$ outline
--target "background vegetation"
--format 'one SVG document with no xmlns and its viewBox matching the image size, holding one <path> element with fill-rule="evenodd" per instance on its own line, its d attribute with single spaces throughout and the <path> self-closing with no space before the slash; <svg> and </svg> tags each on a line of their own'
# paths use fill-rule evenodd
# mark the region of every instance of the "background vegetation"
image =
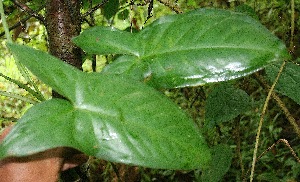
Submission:
<svg viewBox="0 0 300 182">
<path fill-rule="evenodd" d="M 251 165 L 256 132 L 263 104 L 267 95 L 266 83 L 271 85 L 272 81 L 265 77 L 265 70 L 258 73 L 231 82 L 233 89 L 225 87 L 221 84 L 178 89 L 162 90 L 165 94 L 173 100 L 193 118 L 197 125 L 201 126 L 211 148 L 217 144 L 228 144 L 233 151 L 231 165 L 227 172 L 220 181 L 241 181 L 248 176 Z M 300 1 L 295 1 L 295 30 L 291 33 L 292 16 L 291 2 L 286 0 L 276 0 L 272 1 L 266 0 L 231 1 L 221 0 L 209 1 L 205 0 L 151 1 L 132 1 L 133 5 L 126 1 L 116 1 L 112 0 L 85 18 L 82 25 L 83 30 L 96 25 L 111 25 L 121 29 L 127 29 L 131 31 L 138 31 L 163 15 L 185 12 L 196 8 L 211 7 L 244 12 L 257 19 L 284 42 L 289 49 L 292 56 L 293 64 L 299 67 L 300 43 L 300 36 L 299 32 L 300 22 L 299 14 L 300 8 Z M 300 166 L 285 142 L 278 143 L 275 147 L 269 148 L 280 139 L 286 139 L 299 157 L 300 151 L 300 139 L 293 127 L 288 121 L 282 110 L 275 100 L 270 100 L 262 130 L 258 154 L 268 150 L 259 160 L 256 166 L 255 174 L 258 181 L 300 181 Z M 158 170 L 122 165 L 91 158 L 84 170 L 90 180 L 97 181 L 200 181 L 201 170 L 189 171 Z M 29 45 L 47 51 L 47 39 L 45 28 L 39 22 L 38 17 L 33 17 L 25 22 L 21 21 L 29 15 L 19 9 L 13 1 L 4 1 L 10 27 L 19 22 L 22 25 L 12 31 L 16 42 Z M 23 97 L 32 97 L 25 91 L 0 76 L 0 120 L 2 127 L 16 120 L 32 105 Z M 231 118 L 225 121 L 220 121 L 209 129 L 205 127 L 208 114 L 204 112 L 208 107 L 220 106 L 220 111 L 230 112 L 229 100 L 220 100 L 217 96 L 228 93 L 228 97 L 243 94 L 249 95 L 249 105 L 242 105 L 241 107 L 249 108 L 247 112 Z M 0 49 L 1 58 L 0 63 L 0 73 L 20 81 L 24 84 L 28 84 L 22 76 L 8 51 L 5 47 L 5 40 L 3 35 L 0 39 L 2 45 Z M 83 67 L 85 72 L 99 71 L 112 60 L 112 56 L 97 56 L 85 55 L 85 61 Z M 280 97 L 296 122 L 300 125 L 300 110 L 299 103 L 281 93 Z M 101 0 L 96 1 L 83 1 L 82 13 L 88 12 L 91 6 L 101 3 Z M 47 98 L 51 98 L 51 89 L 36 80 L 43 95 Z M 37 0 L 21 2 L 35 10 L 39 9 L 41 4 Z M 244 93 L 235 93 L 234 88 L 241 88 Z M 218 181 L 209 176 L 207 180 Z M 218 122 L 218 117 L 212 119 Z M 211 106 L 207 103 L 216 103 Z M 39 13 L 44 14 L 43 9 Z"/>
</svg>

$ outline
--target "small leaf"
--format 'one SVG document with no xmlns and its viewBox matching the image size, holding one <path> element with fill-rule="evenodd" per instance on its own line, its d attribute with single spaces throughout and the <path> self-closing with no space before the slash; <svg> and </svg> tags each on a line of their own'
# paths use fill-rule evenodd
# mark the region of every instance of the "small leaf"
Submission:
<svg viewBox="0 0 300 182">
<path fill-rule="evenodd" d="M 105 18 L 109 20 L 112 17 L 118 12 L 119 4 L 119 0 L 110 0 L 106 3 L 105 4 L 103 9 Z"/>
<path fill-rule="evenodd" d="M 203 182 L 215 182 L 220 181 L 229 169 L 233 155 L 231 148 L 227 145 L 222 144 L 220 145 L 214 146 L 214 148 L 212 150 L 212 161 L 210 165 L 207 169 L 204 169 L 201 178 Z"/>
<path fill-rule="evenodd" d="M 242 5 L 238 5 L 235 9 L 236 13 L 237 12 L 243 13 L 257 20 L 259 20 L 259 18 L 254 9 L 250 6 L 245 4 L 240 4 Z"/>
<path fill-rule="evenodd" d="M 94 54 L 123 54 L 119 58 L 105 68 L 103 73 L 112 74 L 123 74 L 130 75 L 134 78 L 146 82 L 150 85 L 157 88 L 169 88 L 202 85 L 207 83 L 216 82 L 233 79 L 247 75 L 265 67 L 269 63 L 288 58 L 289 55 L 284 44 L 256 20 L 244 14 L 230 11 L 213 9 L 200 9 L 183 14 L 166 16 L 159 19 L 138 33 L 129 33 L 105 27 L 95 27 L 85 31 L 73 40 L 79 46 L 89 53 Z"/>
<path fill-rule="evenodd" d="M 300 87 L 300 66 L 292 63 L 286 63 L 285 67 L 276 85 L 275 89 L 280 93 L 289 97 L 299 104 L 300 106 L 300 91 L 299 93 Z M 266 69 L 267 75 L 271 81 L 272 82 L 274 81 L 278 74 L 281 63 L 277 64 L 273 64 L 267 67 Z"/>
<path fill-rule="evenodd" d="M 170 100 L 152 88 L 140 82 L 127 77 L 117 75 L 113 76 L 96 73 L 83 73 L 45 53 L 21 45 L 10 44 L 9 46 L 16 58 L 44 82 L 60 91 L 68 100 L 53 99 L 34 106 L 19 120 L 12 131 L 0 145 L 0 158 L 12 156 L 22 156 L 61 146 L 73 147 L 90 155 L 111 161 L 156 168 L 177 169 L 192 169 L 204 167 L 210 160 L 210 152 L 202 136 L 192 120 Z"/>
<path fill-rule="evenodd" d="M 206 101 L 206 105 L 205 108 L 206 112 L 205 116 L 206 124 L 208 127 L 212 127 L 221 123 L 221 122 L 228 121 L 232 119 L 245 112 L 251 108 L 251 100 L 250 98 L 245 91 L 235 88 L 232 85 L 228 84 L 222 84 L 214 88 L 213 91 L 210 93 Z"/>
<path fill-rule="evenodd" d="M 118 19 L 123 20 L 127 19 L 129 16 L 129 10 L 127 9 L 125 9 L 119 13 L 118 14 Z"/>
<path fill-rule="evenodd" d="M 97 28 L 92 28 L 86 31 L 88 31 L 89 32 L 83 31 L 86 33 L 82 33 L 79 37 L 73 39 L 74 42 L 78 44 L 79 44 L 80 41 L 80 46 L 81 48 L 85 48 L 85 51 L 91 54 L 117 54 L 134 55 L 138 57 L 140 53 L 138 51 L 138 47 L 139 45 L 135 42 L 132 41 L 134 36 L 134 34 L 130 34 L 132 33 L 126 31 L 122 31 L 112 27 L 95 27 Z"/>
</svg>

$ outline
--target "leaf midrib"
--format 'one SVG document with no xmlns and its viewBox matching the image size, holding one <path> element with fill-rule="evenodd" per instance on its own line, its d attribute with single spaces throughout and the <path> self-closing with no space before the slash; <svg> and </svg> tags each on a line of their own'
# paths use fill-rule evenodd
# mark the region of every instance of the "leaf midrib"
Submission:
<svg viewBox="0 0 300 182">
<path fill-rule="evenodd" d="M 156 57 L 158 57 L 165 54 L 174 54 L 174 53 L 178 54 L 178 52 L 195 51 L 203 50 L 214 49 L 226 49 L 223 51 L 227 51 L 228 49 L 235 50 L 246 50 L 255 51 L 264 52 L 268 52 L 272 53 L 272 50 L 263 49 L 258 47 L 250 47 L 252 48 L 241 46 L 206 46 L 202 46 L 204 47 L 189 48 L 178 49 L 168 50 L 170 51 L 155 52 L 141 56 L 140 59 L 146 59 Z M 180 54 L 182 54 L 181 52 Z"/>
</svg>

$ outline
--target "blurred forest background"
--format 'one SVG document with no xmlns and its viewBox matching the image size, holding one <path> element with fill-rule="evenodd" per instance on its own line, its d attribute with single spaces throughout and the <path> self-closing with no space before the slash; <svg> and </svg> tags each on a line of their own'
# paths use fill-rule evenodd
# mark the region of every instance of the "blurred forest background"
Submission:
<svg viewBox="0 0 300 182">
<path fill-rule="evenodd" d="M 291 34 L 291 1 L 285 0 L 154 0 L 133 0 L 129 1 L 123 0 L 83 0 L 82 5 L 82 14 L 88 13 L 92 7 L 100 6 L 82 19 L 82 31 L 92 26 L 113 26 L 122 30 L 139 31 L 158 18 L 165 15 L 186 12 L 198 8 L 208 7 L 226 9 L 245 13 L 257 19 L 286 44 L 293 58 L 294 64 L 299 66 L 300 48 L 300 0 L 295 0 L 295 29 Z M 242 181 L 249 173 L 251 165 L 256 133 L 261 110 L 267 94 L 263 84 L 253 75 L 232 81 L 234 86 L 243 90 L 251 97 L 252 108 L 251 110 L 228 121 L 221 123 L 209 131 L 203 131 L 206 137 L 211 139 L 207 141 L 210 146 L 217 144 L 229 144 L 233 152 L 233 156 L 230 167 L 221 181 Z M 255 173 L 257 181 L 284 181 L 293 182 L 300 181 L 300 165 L 286 144 L 282 142 L 271 148 L 269 147 L 280 139 L 286 139 L 299 157 L 300 153 L 300 139 L 274 100 L 270 100 L 269 106 L 262 131 L 259 149 L 259 154 L 268 151 L 257 161 Z M 27 109 L 31 107 L 36 101 L 29 93 L 3 77 L 5 75 L 26 85 L 27 83 L 20 72 L 11 55 L 5 47 L 6 42 L 3 29 L 0 24 L 0 74 L 0 122 L 2 128 L 21 117 Z M 4 0 L 4 7 L 13 36 L 14 41 L 21 44 L 25 44 L 41 50 L 48 51 L 47 34 L 44 26 L 41 22 L 41 17 L 44 13 L 44 1 L 38 0 L 22 0 L 18 1 Z M 201 170 L 186 171 L 158 170 L 112 163 L 96 159 L 90 158 L 86 171 L 89 181 L 200 181 Z M 204 110 L 209 93 L 218 96 L 220 90 L 215 90 L 218 84 L 206 86 L 166 90 L 162 91 L 189 114 L 200 127 L 205 121 L 205 115 Z M 111 61 L 111 56 L 95 56 L 85 55 L 82 69 L 87 72 L 95 71 L 100 72 L 103 67 Z M 299 104 L 287 97 L 280 95 L 286 106 L 300 126 L 300 109 Z M 40 90 L 46 99 L 51 98 L 51 89 L 36 79 L 35 80 Z M 264 75 L 264 71 L 260 71 L 261 75 Z"/>
</svg>

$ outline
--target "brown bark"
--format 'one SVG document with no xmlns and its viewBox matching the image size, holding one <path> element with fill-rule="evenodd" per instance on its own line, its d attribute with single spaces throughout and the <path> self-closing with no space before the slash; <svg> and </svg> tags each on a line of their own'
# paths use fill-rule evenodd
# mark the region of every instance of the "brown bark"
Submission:
<svg viewBox="0 0 300 182">
<path fill-rule="evenodd" d="M 80 8 L 80 4 L 81 4 L 79 0 L 47 0 L 46 11 L 46 27 L 48 35 L 49 47 L 50 53 L 55 56 L 81 70 L 82 63 L 81 54 L 81 50 L 71 42 L 71 39 L 79 34 L 81 29 Z"/>
<path fill-rule="evenodd" d="M 81 28 L 81 16 L 80 12 L 81 0 L 46 0 L 46 12 L 45 23 L 48 36 L 48 41 L 50 54 L 51 54 L 59 58 L 63 61 L 81 70 L 82 70 L 82 50 L 73 44 L 71 40 L 74 37 L 80 34 Z M 68 173 L 63 173 L 61 177 L 64 181 L 73 181 L 76 177 L 73 176 L 71 171 Z M 58 98 L 65 98 L 54 91 L 52 93 L 53 97 Z"/>
<path fill-rule="evenodd" d="M 81 2 L 80 0 L 47 0 L 46 9 L 46 15 L 45 22 L 48 35 L 49 50 L 51 54 L 59 58 L 65 62 L 69 64 L 74 66 L 82 71 L 82 53 L 81 49 L 74 45 L 71 41 L 72 38 L 80 34 L 81 28 L 80 8 Z M 53 97 L 63 98 L 59 94 L 53 91 Z"/>
</svg>

